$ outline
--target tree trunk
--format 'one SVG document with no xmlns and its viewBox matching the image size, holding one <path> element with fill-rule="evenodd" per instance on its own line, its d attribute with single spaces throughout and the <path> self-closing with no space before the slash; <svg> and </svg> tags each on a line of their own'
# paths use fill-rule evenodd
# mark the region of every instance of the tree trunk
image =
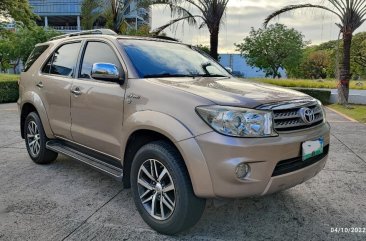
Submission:
<svg viewBox="0 0 366 241">
<path fill-rule="evenodd" d="M 352 33 L 351 31 L 347 31 L 343 33 L 343 58 L 340 71 L 338 89 L 338 103 L 344 105 L 348 103 L 349 93 L 349 84 L 351 77 L 350 69 L 351 67 L 350 61 L 351 55 Z"/>
<path fill-rule="evenodd" d="M 272 78 L 275 79 L 278 77 L 279 77 L 279 71 L 278 70 L 279 68 L 275 66 L 273 66 L 272 69 L 273 75 L 272 73 Z"/>
<path fill-rule="evenodd" d="M 13 66 L 13 70 L 14 74 L 18 74 L 16 71 L 16 69 L 19 64 L 20 60 L 18 58 L 16 62 Z"/>
<path fill-rule="evenodd" d="M 212 57 L 216 60 L 218 60 L 218 41 L 219 29 L 217 26 L 210 31 L 210 53 L 211 57 Z"/>
</svg>

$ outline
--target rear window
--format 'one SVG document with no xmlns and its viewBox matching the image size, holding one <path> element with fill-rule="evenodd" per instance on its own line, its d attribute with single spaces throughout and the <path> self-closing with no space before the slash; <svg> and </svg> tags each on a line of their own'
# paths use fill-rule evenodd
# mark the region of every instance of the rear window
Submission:
<svg viewBox="0 0 366 241">
<path fill-rule="evenodd" d="M 30 55 L 28 59 L 25 64 L 24 72 L 28 71 L 28 70 L 33 64 L 42 54 L 49 46 L 50 45 L 39 45 L 41 46 L 36 46 Z"/>
</svg>

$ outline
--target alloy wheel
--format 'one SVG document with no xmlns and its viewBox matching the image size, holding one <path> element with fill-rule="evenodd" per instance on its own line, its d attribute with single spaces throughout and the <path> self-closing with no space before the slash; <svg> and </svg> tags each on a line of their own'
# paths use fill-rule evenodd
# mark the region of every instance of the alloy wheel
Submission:
<svg viewBox="0 0 366 241">
<path fill-rule="evenodd" d="M 172 178 L 167 168 L 160 162 L 154 159 L 148 159 L 141 165 L 139 169 L 137 181 L 138 185 L 138 193 L 141 201 L 146 211 L 154 218 L 158 220 L 165 220 L 169 218 L 174 211 L 175 207 L 175 198 L 176 196 L 174 183 Z"/>
<path fill-rule="evenodd" d="M 41 143 L 39 129 L 37 125 L 34 121 L 30 121 L 28 124 L 27 129 L 27 141 L 30 152 L 30 154 L 33 156 L 31 157 L 36 157 L 39 155 L 41 148 Z"/>
</svg>

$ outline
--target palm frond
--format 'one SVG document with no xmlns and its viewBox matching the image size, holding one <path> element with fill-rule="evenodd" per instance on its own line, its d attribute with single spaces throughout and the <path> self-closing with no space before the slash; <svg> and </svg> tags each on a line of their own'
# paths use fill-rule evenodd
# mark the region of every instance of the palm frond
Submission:
<svg viewBox="0 0 366 241">
<path fill-rule="evenodd" d="M 298 5 L 290 5 L 283 8 L 279 10 L 274 12 L 265 19 L 264 23 L 264 27 L 267 27 L 268 23 L 274 18 L 286 12 L 304 8 L 313 8 L 322 9 L 330 12 L 336 15 L 341 19 L 342 19 L 342 16 L 340 14 L 333 10 L 325 6 L 320 5 L 308 4 L 300 4 Z"/>
<path fill-rule="evenodd" d="M 157 28 L 152 33 L 157 35 L 165 29 L 170 26 L 173 25 L 178 22 L 184 21 L 188 22 L 189 25 L 197 25 L 196 17 L 197 18 L 202 18 L 201 16 L 197 15 L 193 15 L 188 9 L 178 3 L 185 3 L 185 2 L 189 3 L 192 1 L 170 0 L 156 0 L 152 2 L 152 5 L 163 5 L 168 6 L 171 12 L 172 17 L 176 18 L 163 25 Z"/>
<path fill-rule="evenodd" d="M 152 35 L 158 35 L 165 29 L 178 22 L 183 21 L 187 21 L 191 24 L 195 24 L 197 23 L 195 18 L 202 17 L 198 15 L 189 15 L 191 16 L 186 16 L 174 19 L 168 22 L 168 23 L 161 26 L 152 31 Z"/>
</svg>

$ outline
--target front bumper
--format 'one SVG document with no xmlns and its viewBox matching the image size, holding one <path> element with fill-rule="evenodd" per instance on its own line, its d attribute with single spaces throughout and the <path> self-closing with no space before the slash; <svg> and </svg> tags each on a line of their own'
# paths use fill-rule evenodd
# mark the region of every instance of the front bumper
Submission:
<svg viewBox="0 0 366 241">
<path fill-rule="evenodd" d="M 229 137 L 213 132 L 198 136 L 195 138 L 206 161 L 211 179 L 213 193 L 204 197 L 238 198 L 252 196 L 260 196 L 289 188 L 299 184 L 313 177 L 323 169 L 327 159 L 327 155 L 325 155 L 319 160 L 303 168 L 280 175 L 272 175 L 277 164 L 281 161 L 301 156 L 301 144 L 305 141 L 318 139 L 320 137 L 324 137 L 324 146 L 329 145 L 330 137 L 330 128 L 328 122 L 317 127 L 301 131 L 283 134 L 272 138 L 237 138 Z M 247 163 L 250 167 L 250 175 L 243 180 L 236 178 L 235 171 L 237 165 L 243 162 Z"/>
</svg>

